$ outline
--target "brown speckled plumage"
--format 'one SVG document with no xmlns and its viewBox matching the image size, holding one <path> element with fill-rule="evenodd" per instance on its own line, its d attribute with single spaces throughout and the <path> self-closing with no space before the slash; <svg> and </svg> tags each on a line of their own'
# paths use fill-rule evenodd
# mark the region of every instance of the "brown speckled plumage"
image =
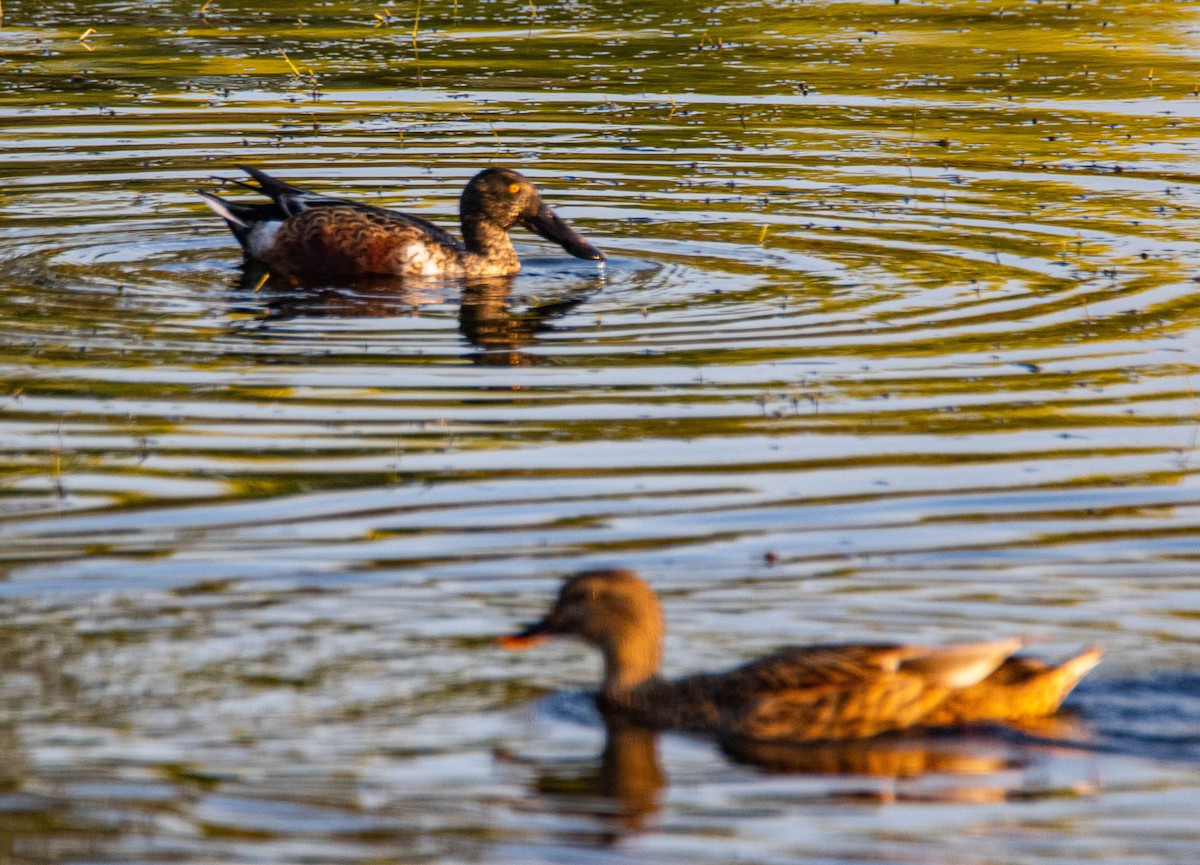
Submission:
<svg viewBox="0 0 1200 865">
<path fill-rule="evenodd" d="M 790 648 L 724 673 L 696 675 L 669 681 L 659 675 L 663 627 L 660 604 L 649 586 L 629 570 L 586 571 L 566 582 L 548 615 L 504 643 L 515 648 L 545 636 L 574 635 L 592 644 L 605 656 L 605 676 L 597 699 L 604 710 L 645 726 L 711 732 L 768 741 L 858 738 L 906 728 L 1011 721 L 1053 713 L 1076 683 L 1101 657 L 1095 648 L 1054 669 L 1032 659 L 1010 657 L 1022 644 L 1018 639 L 935 648 L 903 645 L 822 645 Z"/>
<path fill-rule="evenodd" d="M 558 244 L 575 257 L 603 261 L 605 255 L 581 237 L 543 202 L 533 184 L 515 171 L 493 167 L 478 173 L 468 184 L 459 203 L 463 241 L 423 219 L 395 211 L 312 193 L 293 187 L 258 170 L 242 166 L 259 185 L 241 184 L 270 197 L 272 204 L 237 204 L 201 191 L 208 205 L 224 218 L 246 253 L 277 271 L 296 277 L 355 277 L 373 275 L 459 277 L 483 277 L 515 274 L 521 267 L 507 232 L 518 224 Z"/>
<path fill-rule="evenodd" d="M 272 245 L 257 257 L 273 269 L 304 274 L 333 275 L 361 275 L 384 274 L 403 276 L 425 275 L 431 272 L 450 277 L 461 275 L 461 249 L 425 237 L 418 229 L 388 218 L 385 214 L 352 208 L 324 207 L 307 210 L 281 223 Z"/>
</svg>

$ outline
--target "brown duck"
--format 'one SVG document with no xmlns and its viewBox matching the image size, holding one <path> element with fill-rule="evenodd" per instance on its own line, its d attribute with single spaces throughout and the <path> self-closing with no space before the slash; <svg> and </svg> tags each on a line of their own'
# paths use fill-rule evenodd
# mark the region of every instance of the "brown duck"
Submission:
<svg viewBox="0 0 1200 865">
<path fill-rule="evenodd" d="M 443 277 L 448 278 L 501 276 L 517 273 L 521 268 L 508 233 L 517 224 L 558 244 L 574 257 L 603 261 L 605 256 L 552 211 L 529 180 L 517 172 L 502 168 L 486 168 L 469 181 L 459 201 L 462 241 L 421 217 L 299 189 L 250 166 L 237 166 L 252 177 L 258 185 L 234 181 L 271 199 L 271 203 L 246 204 L 233 202 L 199 190 L 209 207 L 224 219 L 246 254 L 276 271 L 296 277 L 350 278 L 370 275 Z"/>
<path fill-rule="evenodd" d="M 576 636 L 598 648 L 604 657 L 604 679 L 597 699 L 603 710 L 647 727 L 681 729 L 773 741 L 858 738 L 906 728 L 956 725 L 977 722 L 1003 723 L 1052 714 L 1081 678 L 1100 661 L 1101 650 L 1095 647 L 1053 668 L 1033 659 L 1009 657 L 1023 645 L 1020 639 L 942 647 L 876 644 L 792 647 L 725 672 L 665 680 L 660 675 L 664 618 L 656 595 L 642 579 L 627 569 L 584 572 L 568 580 L 545 618 L 500 641 L 506 648 L 522 648 L 551 636 Z"/>
</svg>

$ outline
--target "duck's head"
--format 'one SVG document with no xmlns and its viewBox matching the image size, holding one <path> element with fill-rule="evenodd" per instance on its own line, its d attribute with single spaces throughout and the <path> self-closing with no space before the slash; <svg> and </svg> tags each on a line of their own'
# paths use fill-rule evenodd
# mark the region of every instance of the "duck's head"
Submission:
<svg viewBox="0 0 1200 865">
<path fill-rule="evenodd" d="M 604 654 L 606 665 L 605 690 L 634 685 L 657 673 L 661 659 L 663 622 L 660 604 L 653 590 L 631 570 L 612 569 L 583 572 L 566 581 L 550 611 L 539 621 L 528 625 L 517 633 L 501 638 L 501 645 L 510 649 L 524 648 L 552 637 L 575 636 L 598 648 Z"/>
<path fill-rule="evenodd" d="M 488 168 L 477 174 L 467 185 L 460 202 L 460 214 L 465 230 L 468 225 L 485 222 L 505 231 L 518 224 L 546 239 L 561 245 L 565 251 L 578 258 L 601 261 L 605 260 L 605 255 L 576 232 L 544 202 L 534 185 L 522 175 L 509 169 L 499 168 Z"/>
</svg>

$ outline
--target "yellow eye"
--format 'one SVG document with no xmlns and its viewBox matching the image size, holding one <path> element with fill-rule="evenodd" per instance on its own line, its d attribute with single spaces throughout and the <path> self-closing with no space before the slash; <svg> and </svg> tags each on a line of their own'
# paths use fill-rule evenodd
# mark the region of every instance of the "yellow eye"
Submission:
<svg viewBox="0 0 1200 865">
<path fill-rule="evenodd" d="M 514 182 L 508 186 L 508 192 L 514 195 L 518 193 L 521 189 L 521 185 Z"/>
</svg>

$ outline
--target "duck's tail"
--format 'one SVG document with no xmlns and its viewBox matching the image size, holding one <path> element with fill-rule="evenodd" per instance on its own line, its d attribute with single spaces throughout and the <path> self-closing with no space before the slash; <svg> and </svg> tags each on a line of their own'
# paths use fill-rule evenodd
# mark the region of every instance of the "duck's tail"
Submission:
<svg viewBox="0 0 1200 865">
<path fill-rule="evenodd" d="M 1095 645 L 1078 655 L 1066 661 L 1049 671 L 1049 674 L 1059 686 L 1060 690 L 1056 702 L 1050 711 L 1055 711 L 1070 692 L 1087 673 L 1101 662 L 1103 655 L 1103 647 Z"/>
<path fill-rule="evenodd" d="M 204 190 L 195 190 L 210 208 L 223 218 L 243 249 L 250 253 L 251 237 L 257 227 L 267 222 L 283 220 L 286 216 L 279 206 L 273 203 L 253 204 L 234 203 Z"/>
<path fill-rule="evenodd" d="M 340 199 L 307 191 L 288 184 L 256 168 L 246 165 L 238 165 L 237 168 L 249 174 L 258 186 L 239 181 L 233 181 L 242 186 L 250 188 L 270 198 L 286 217 L 294 216 L 313 206 L 345 203 Z"/>
<path fill-rule="evenodd" d="M 265 195 L 277 201 L 282 197 L 289 195 L 306 195 L 305 191 L 290 185 L 254 167 L 246 165 L 237 165 L 235 167 L 251 176 L 259 185 L 258 189 Z"/>
<path fill-rule="evenodd" d="M 1005 722 L 1046 716 L 1054 713 L 1082 678 L 1101 661 L 1103 652 L 1099 646 L 1095 646 L 1053 668 L 1034 658 L 1015 657 L 1007 659 L 989 676 L 976 684 L 953 693 L 923 722 L 928 726 L 961 724 L 976 722 Z"/>
</svg>

